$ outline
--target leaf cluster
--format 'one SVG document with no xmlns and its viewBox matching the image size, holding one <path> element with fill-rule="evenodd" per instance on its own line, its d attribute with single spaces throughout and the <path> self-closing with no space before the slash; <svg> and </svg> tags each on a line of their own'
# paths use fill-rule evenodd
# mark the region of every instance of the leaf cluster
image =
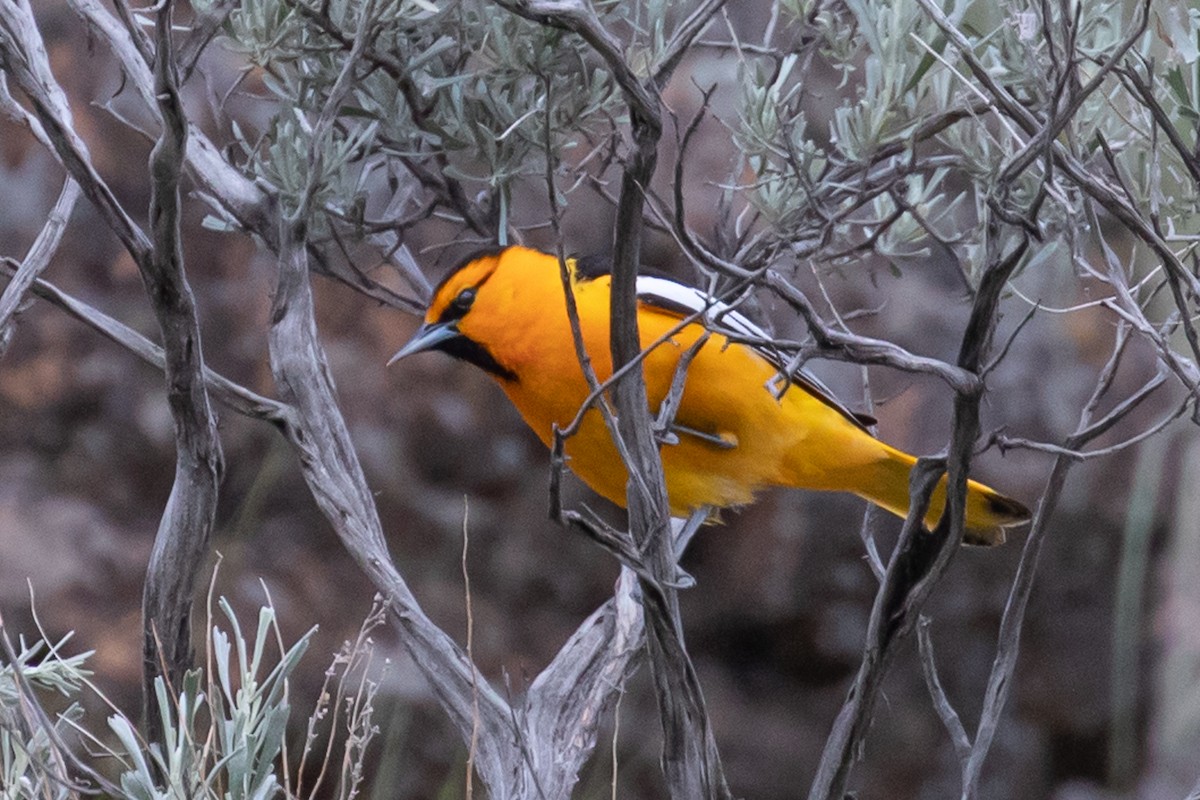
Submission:
<svg viewBox="0 0 1200 800">
<path fill-rule="evenodd" d="M 86 664 L 91 652 L 63 655 L 69 636 L 51 646 L 42 641 L 20 647 L 11 663 L 0 662 L 0 783 L 2 800 L 65 800 L 79 796 L 84 786 L 65 744 L 74 738 L 84 741 L 102 772 L 115 775 L 112 783 L 92 772 L 107 794 L 121 800 L 266 800 L 282 793 L 299 797 L 300 785 L 291 786 L 283 756 L 292 704 L 287 684 L 309 646 L 315 627 L 285 648 L 273 607 L 260 608 L 255 631 L 244 631 L 229 603 L 223 597 L 218 602 L 228 627 L 212 626 L 206 668 L 189 670 L 179 686 L 169 687 L 160 675 L 155 682 L 163 741 L 147 743 L 129 717 L 114 707 L 107 719 L 108 736 L 89 729 L 81 699 L 84 690 L 94 690 Z M 376 680 L 368 676 L 372 644 L 367 633 L 382 622 L 382 607 L 377 604 L 356 641 L 347 643 L 337 655 L 308 726 L 308 737 L 302 749 L 301 771 L 315 745 L 322 722 L 344 724 L 346 733 L 336 797 L 352 797 L 362 779 L 363 754 L 377 732 L 372 720 Z M 71 702 L 49 722 L 42 698 L 29 692 L 59 694 Z M 326 752 L 316 754 L 323 775 L 334 752 L 332 740 Z M 329 679 L 340 679 L 335 692 L 329 685 Z M 341 707 L 328 713 L 331 702 Z"/>
<path fill-rule="evenodd" d="M 422 0 L 338 0 L 326 4 L 309 0 L 249 0 L 228 16 L 226 46 L 244 56 L 277 112 L 258 136 L 235 129 L 250 171 L 294 205 L 307 185 L 317 185 L 315 207 L 346 211 L 364 203 L 369 189 L 366 179 L 376 169 L 396 163 L 506 196 L 514 180 L 540 172 L 548 108 L 552 147 L 559 153 L 570 153 L 582 137 L 612 130 L 617 97 L 610 74 L 588 58 L 579 37 L 498 11 L 491 4 L 472 1 L 433 4 Z M 313 120 L 333 98 L 335 124 L 315 143 Z M 332 97 L 339 76 L 348 69 L 353 73 L 352 89 L 343 97 Z M 611 14 L 619 15 L 620 4 L 610 4 Z"/>
</svg>

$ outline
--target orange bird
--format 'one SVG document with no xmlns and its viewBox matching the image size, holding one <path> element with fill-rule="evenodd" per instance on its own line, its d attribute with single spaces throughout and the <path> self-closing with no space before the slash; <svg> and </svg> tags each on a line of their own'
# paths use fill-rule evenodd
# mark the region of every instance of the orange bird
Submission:
<svg viewBox="0 0 1200 800">
<path fill-rule="evenodd" d="M 903 517 L 909 507 L 908 480 L 915 458 L 876 439 L 865 427 L 863 418 L 844 408 L 818 380 L 802 371 L 782 381 L 779 355 L 729 338 L 767 339 L 767 335 L 737 311 L 697 290 L 663 278 L 642 276 L 638 280 L 638 322 L 643 350 L 662 340 L 645 354 L 643 366 L 650 406 L 656 410 L 668 394 L 681 357 L 705 335 L 689 366 L 673 425 L 660 450 L 672 515 L 684 516 L 697 509 L 749 504 L 758 490 L 771 486 L 850 492 Z M 567 427 L 591 392 L 575 350 L 557 256 L 514 246 L 484 252 L 468 259 L 438 286 L 420 329 L 389 363 L 422 350 L 439 350 L 488 371 L 541 440 L 551 446 L 554 426 Z M 596 492 L 623 507 L 628 475 L 598 409 L 590 408 L 564 447 L 571 470 Z M 609 340 L 611 278 L 584 260 L 567 260 L 583 341 L 598 379 L 604 382 L 612 373 Z M 984 546 L 1002 543 L 1005 528 L 1026 522 L 1030 513 L 1022 504 L 974 481 L 968 483 L 965 542 Z M 941 518 L 945 478 L 934 495 L 925 523 L 931 527 Z"/>
</svg>

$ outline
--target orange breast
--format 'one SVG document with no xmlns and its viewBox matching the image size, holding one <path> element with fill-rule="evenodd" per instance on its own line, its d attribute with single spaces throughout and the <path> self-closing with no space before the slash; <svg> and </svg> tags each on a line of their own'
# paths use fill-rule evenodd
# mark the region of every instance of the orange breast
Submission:
<svg viewBox="0 0 1200 800">
<path fill-rule="evenodd" d="M 774 367 L 742 345 L 730 344 L 725 337 L 713 333 L 691 363 L 675 423 L 704 436 L 678 431 L 675 443 L 662 446 L 661 453 L 672 514 L 683 515 L 700 506 L 724 506 L 748 503 L 756 491 L 769 485 L 787 482 L 784 473 L 785 458 L 806 438 L 806 427 L 795 423 L 796 400 L 807 398 L 821 416 L 841 416 L 801 392 L 788 392 L 782 401 L 776 400 L 765 386 L 776 374 Z M 550 447 L 553 426 L 567 427 L 590 392 L 567 336 L 555 341 L 567 341 L 570 353 L 557 352 L 549 342 L 537 357 L 560 366 L 554 369 L 523 369 L 520 383 L 504 386 L 509 398 L 540 438 Z M 588 410 L 577 432 L 564 445 L 570 468 L 596 492 L 622 506 L 625 502 L 627 474 L 598 409 Z M 668 392 L 681 357 L 705 330 L 698 324 L 688 325 L 649 353 L 643 364 L 651 410 L 655 415 Z M 611 376 L 607 319 L 582 319 L 588 355 L 600 381 Z M 638 318 L 644 348 L 679 324 L 679 318 L 647 309 Z M 704 437 L 715 437 L 735 446 L 724 447 Z"/>
</svg>

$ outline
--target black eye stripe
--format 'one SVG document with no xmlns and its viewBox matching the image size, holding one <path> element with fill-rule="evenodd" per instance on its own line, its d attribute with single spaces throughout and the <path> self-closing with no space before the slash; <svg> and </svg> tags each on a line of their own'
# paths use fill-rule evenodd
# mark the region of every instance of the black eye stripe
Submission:
<svg viewBox="0 0 1200 800">
<path fill-rule="evenodd" d="M 496 272 L 494 268 L 481 276 L 475 284 L 467 286 L 460 290 L 454 298 L 449 301 L 438 319 L 440 323 L 452 322 L 460 319 L 466 315 L 474 301 L 478 292 Z M 439 294 L 456 272 L 443 280 L 435 294 Z M 503 252 L 503 248 L 493 253 L 484 254 L 498 256 Z M 459 271 L 470 265 L 473 261 L 468 261 Z M 480 258 L 484 256 L 476 256 Z"/>
<path fill-rule="evenodd" d="M 460 291 L 450 302 L 446 307 L 439 318 L 439 322 L 447 322 L 461 319 L 470 309 L 476 297 L 477 291 L 477 287 L 466 287 Z"/>
</svg>

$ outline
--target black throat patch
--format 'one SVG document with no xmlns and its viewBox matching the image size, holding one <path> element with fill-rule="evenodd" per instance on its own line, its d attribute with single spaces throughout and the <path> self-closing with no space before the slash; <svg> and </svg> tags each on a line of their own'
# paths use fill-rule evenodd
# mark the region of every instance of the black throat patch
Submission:
<svg viewBox="0 0 1200 800">
<path fill-rule="evenodd" d="M 514 383 L 520 382 L 516 373 L 500 364 L 484 346 L 460 334 L 460 335 L 439 343 L 433 348 L 454 357 L 472 364 L 480 368 L 499 379 Z"/>
</svg>

